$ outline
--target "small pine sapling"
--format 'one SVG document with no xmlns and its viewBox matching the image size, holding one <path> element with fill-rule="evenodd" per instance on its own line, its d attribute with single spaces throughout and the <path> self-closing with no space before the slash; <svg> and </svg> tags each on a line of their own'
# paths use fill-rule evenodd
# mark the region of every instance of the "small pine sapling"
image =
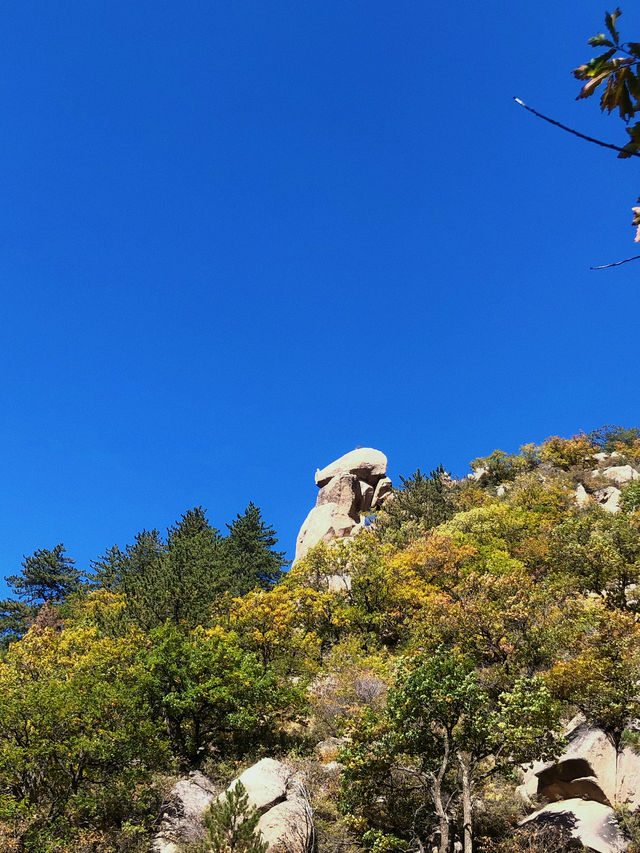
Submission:
<svg viewBox="0 0 640 853">
<path fill-rule="evenodd" d="M 266 853 L 268 844 L 262 840 L 261 832 L 256 828 L 261 815 L 250 803 L 245 787 L 239 780 L 232 789 L 226 791 L 223 797 L 213 802 L 204 816 L 206 830 L 205 839 L 193 848 L 193 853 Z"/>
</svg>

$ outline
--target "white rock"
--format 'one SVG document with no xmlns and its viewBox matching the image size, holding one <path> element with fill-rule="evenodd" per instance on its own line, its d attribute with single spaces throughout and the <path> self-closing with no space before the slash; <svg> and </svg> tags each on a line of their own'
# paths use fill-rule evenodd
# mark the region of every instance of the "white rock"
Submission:
<svg viewBox="0 0 640 853">
<path fill-rule="evenodd" d="M 633 468 L 629 465 L 609 467 L 603 471 L 603 476 L 613 482 L 619 485 L 623 485 L 633 480 L 640 478 L 640 474 Z"/>
<path fill-rule="evenodd" d="M 305 853 L 311 848 L 314 834 L 312 814 L 311 809 L 306 799 L 300 795 L 276 805 L 264 814 L 260 819 L 257 825 L 257 829 L 262 835 L 263 840 L 268 844 L 268 853 Z"/>
<path fill-rule="evenodd" d="M 187 843 L 195 841 L 203 835 L 202 815 L 214 798 L 217 792 L 215 787 L 207 777 L 196 771 L 176 783 L 168 795 L 168 804 L 161 823 L 159 831 L 152 843 L 152 853 L 175 853 L 180 847 L 174 842 Z"/>
<path fill-rule="evenodd" d="M 283 763 L 270 758 L 265 758 L 250 767 L 230 783 L 227 790 L 232 790 L 240 781 L 245 788 L 250 802 L 259 812 L 263 812 L 271 808 L 276 804 L 286 798 L 287 791 L 292 775 L 290 770 Z M 225 797 L 223 792 L 219 798 Z"/>
<path fill-rule="evenodd" d="M 313 838 L 313 827 L 312 814 L 301 779 L 297 776 L 283 763 L 266 757 L 248 769 L 228 786 L 232 790 L 239 781 L 244 785 L 251 804 L 262 814 L 257 825 L 257 829 L 268 846 L 267 853 L 305 853 L 310 849 Z"/>
<path fill-rule="evenodd" d="M 326 587 L 329 592 L 350 592 L 352 585 L 351 575 L 346 575 L 335 574 L 326 576 Z"/>
<path fill-rule="evenodd" d="M 618 755 L 617 768 L 616 800 L 618 805 L 626 805 L 634 812 L 640 805 L 640 756 L 632 750 L 627 747 Z"/>
<path fill-rule="evenodd" d="M 369 511 L 372 507 L 374 492 L 374 487 L 370 484 L 363 480 L 359 480 L 358 483 L 360 498 L 358 504 L 358 512 L 363 513 Z"/>
<path fill-rule="evenodd" d="M 590 501 L 589 495 L 583 485 L 584 484 L 579 483 L 575 490 L 575 498 L 576 502 L 580 508 L 582 508 L 587 505 Z"/>
<path fill-rule="evenodd" d="M 619 504 L 621 493 L 619 489 L 614 486 L 609 486 L 598 490 L 594 494 L 597 501 L 608 511 L 614 514 L 620 510 Z"/>
<path fill-rule="evenodd" d="M 327 541 L 348 536 L 356 527 L 356 522 L 349 516 L 341 513 L 339 505 L 330 503 L 313 508 L 303 523 L 297 540 L 295 560 L 303 558 L 308 550 L 322 540 Z"/>
<path fill-rule="evenodd" d="M 613 809 L 600 803 L 575 798 L 549 804 L 538 810 L 521 822 L 521 826 L 533 822 L 552 822 L 557 825 L 557 821 L 565 816 L 567 828 L 573 837 L 578 839 L 585 846 L 597 853 L 622 853 L 626 848 L 626 843 L 620 831 Z"/>
<path fill-rule="evenodd" d="M 367 482 L 373 484 L 380 478 L 385 476 L 387 468 L 387 457 L 381 452 L 373 448 L 359 448 L 344 455 L 323 469 L 316 472 L 315 481 L 319 487 L 324 487 L 334 476 L 350 473 Z"/>
</svg>

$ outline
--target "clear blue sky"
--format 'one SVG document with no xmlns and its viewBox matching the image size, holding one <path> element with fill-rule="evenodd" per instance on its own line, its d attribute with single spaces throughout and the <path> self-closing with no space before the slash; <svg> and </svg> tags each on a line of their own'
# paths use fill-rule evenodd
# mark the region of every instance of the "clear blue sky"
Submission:
<svg viewBox="0 0 640 853">
<path fill-rule="evenodd" d="M 63 541 L 81 568 L 116 541 L 123 546 L 143 527 L 165 528 L 190 506 L 203 505 L 220 528 L 253 499 L 291 554 L 299 525 L 315 500 L 314 471 L 357 445 L 373 445 L 387 452 L 393 477 L 442 463 L 459 474 L 476 455 L 608 423 L 640 424 L 637 372 L 640 262 L 604 273 L 588 267 L 637 253 L 629 218 L 640 189 L 637 166 L 541 123 L 513 103 L 513 95 L 587 132 L 615 141 L 626 139 L 621 121 L 600 116 L 596 102 L 577 102 L 570 70 L 593 53 L 585 41 L 602 26 L 605 0 L 553 3 L 279 0 L 19 2 L 4 7 L 0 89 L 2 345 L 0 574 L 16 572 L 23 554 Z M 627 2 L 619 25 L 627 39 L 640 39 L 640 11 Z"/>
</svg>

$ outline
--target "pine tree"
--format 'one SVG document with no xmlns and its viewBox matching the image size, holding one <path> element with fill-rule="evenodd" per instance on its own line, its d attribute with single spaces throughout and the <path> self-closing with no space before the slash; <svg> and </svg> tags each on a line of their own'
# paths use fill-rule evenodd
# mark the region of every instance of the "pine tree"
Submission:
<svg viewBox="0 0 640 853">
<path fill-rule="evenodd" d="M 7 576 L 6 581 L 17 599 L 7 599 L 0 602 L 0 644 L 5 646 L 25 633 L 29 626 L 35 619 L 40 608 L 46 603 L 51 606 L 56 607 L 61 604 L 72 594 L 79 591 L 82 586 L 83 578 L 82 573 L 75 567 L 74 560 L 66 556 L 64 544 L 60 543 L 52 549 L 36 549 L 32 555 L 23 557 L 21 574 Z"/>
<path fill-rule="evenodd" d="M 255 588 L 269 589 L 281 578 L 283 568 L 287 563 L 284 552 L 275 551 L 274 548 L 278 541 L 275 535 L 276 531 L 262 520 L 260 509 L 251 502 L 242 515 L 238 514 L 232 524 L 228 524 L 229 533 L 225 540 L 225 553 L 227 560 L 228 581 L 230 590 L 234 595 L 243 595 Z"/>
<path fill-rule="evenodd" d="M 257 826 L 260 816 L 256 809 L 249 802 L 248 794 L 242 783 L 238 780 L 232 789 L 226 791 L 223 797 L 213 802 L 204 818 L 206 830 L 205 839 L 194 847 L 194 853 L 265 853 L 269 845 L 262 838 Z"/>
<path fill-rule="evenodd" d="M 212 603 L 226 588 L 220 532 L 210 525 L 203 507 L 197 507 L 186 512 L 167 532 L 166 542 L 157 529 L 139 532 L 133 545 L 127 545 L 123 552 L 116 545 L 109 549 L 104 556 L 93 562 L 96 582 L 108 590 L 121 592 L 126 598 L 128 615 L 143 629 L 149 630 L 169 620 L 188 629 L 207 622 Z"/>
<path fill-rule="evenodd" d="M 71 594 L 78 591 L 82 584 L 82 573 L 75 568 L 74 560 L 65 555 L 65 547 L 61 542 L 52 549 L 37 549 L 32 556 L 24 556 L 21 574 L 7 577 L 6 581 L 18 597 L 30 605 L 40 606 L 46 601 L 55 604 L 60 604 Z"/>
</svg>

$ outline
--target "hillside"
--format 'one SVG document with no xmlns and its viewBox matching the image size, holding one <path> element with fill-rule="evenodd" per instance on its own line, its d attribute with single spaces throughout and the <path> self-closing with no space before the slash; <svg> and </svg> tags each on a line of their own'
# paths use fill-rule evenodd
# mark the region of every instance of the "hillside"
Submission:
<svg viewBox="0 0 640 853">
<path fill-rule="evenodd" d="M 640 659 L 637 586 L 640 581 L 640 430 L 609 427 L 474 460 L 468 477 L 455 480 L 441 467 L 427 475 L 418 470 L 393 489 L 386 475 L 386 456 L 369 448 L 358 448 L 315 474 L 319 500 L 301 527 L 297 560 L 286 572 L 275 532 L 252 503 L 221 535 L 200 507 L 189 511 L 165 534 L 143 530 L 131 545 L 110 548 L 86 574 L 77 570 L 61 545 L 26 557 L 21 572 L 7 579 L 16 595 L 4 603 L 0 624 L 5 646 L 0 667 L 0 850 L 12 853 L 121 853 L 204 851 L 250 853 L 424 853 L 428 850 L 503 853 L 588 849 L 609 853 L 640 850 L 640 734 Z M 201 814 L 214 804 L 205 830 Z"/>
</svg>

